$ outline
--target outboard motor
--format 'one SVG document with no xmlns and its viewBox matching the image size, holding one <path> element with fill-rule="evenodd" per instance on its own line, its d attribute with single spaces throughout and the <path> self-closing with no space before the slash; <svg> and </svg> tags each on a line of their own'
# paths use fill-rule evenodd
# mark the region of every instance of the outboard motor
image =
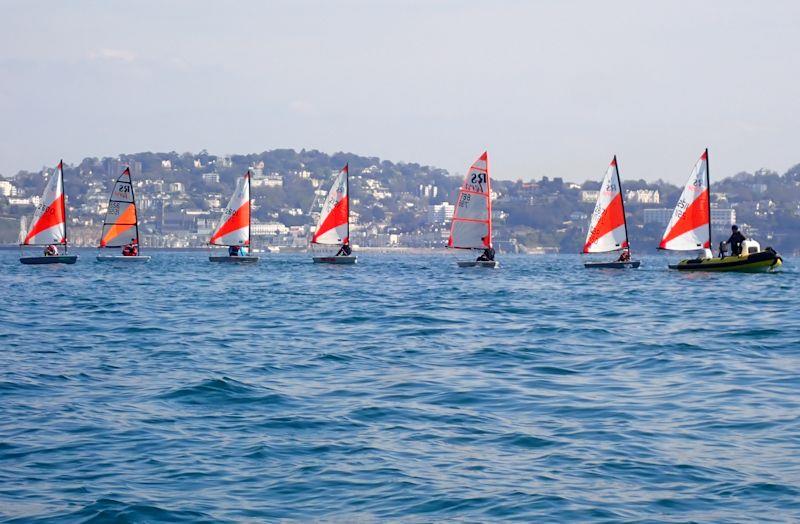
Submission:
<svg viewBox="0 0 800 524">
<path fill-rule="evenodd" d="M 719 243 L 719 257 L 723 259 L 726 255 L 727 248 L 727 244 L 724 240 Z"/>
<path fill-rule="evenodd" d="M 775 257 L 775 259 L 771 267 L 772 268 L 780 262 L 781 263 L 783 262 L 782 257 L 780 257 L 776 251 L 771 246 L 767 246 L 764 251 L 769 254 Z"/>
</svg>

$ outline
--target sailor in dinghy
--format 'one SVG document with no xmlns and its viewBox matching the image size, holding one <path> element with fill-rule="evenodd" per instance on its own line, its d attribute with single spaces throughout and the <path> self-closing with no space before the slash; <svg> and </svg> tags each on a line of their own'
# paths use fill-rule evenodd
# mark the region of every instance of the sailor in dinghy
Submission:
<svg viewBox="0 0 800 524">
<path fill-rule="evenodd" d="M 630 248 L 622 189 L 617 160 L 615 155 L 607 170 L 599 191 L 595 208 L 592 214 L 583 253 L 604 253 L 622 250 L 616 261 L 610 262 L 587 262 L 583 264 L 587 268 L 598 268 L 613 269 L 636 268 L 640 267 L 640 261 L 631 259 Z"/>
<path fill-rule="evenodd" d="M 250 171 L 248 170 L 245 175 L 237 180 L 237 184 L 233 194 L 225 209 L 217 227 L 209 241 L 209 246 L 223 246 L 228 248 L 227 256 L 209 255 L 209 262 L 254 263 L 258 261 L 260 257 L 248 255 L 251 244 L 251 226 Z"/>
<path fill-rule="evenodd" d="M 338 250 L 334 256 L 327 255 L 313 256 L 313 263 L 346 264 L 353 264 L 357 263 L 357 257 L 352 254 L 352 249 L 350 245 L 349 176 L 349 164 L 347 164 L 338 173 L 328 194 L 323 204 L 319 219 L 311 241 L 312 250 L 317 246 L 322 246 L 323 249 L 330 249 L 330 246 L 339 246 Z"/>
<path fill-rule="evenodd" d="M 150 261 L 150 256 L 140 254 L 139 245 L 138 211 L 129 167 L 126 167 L 114 184 L 109 200 L 100 240 L 99 249 L 112 248 L 121 249 L 121 253 L 117 255 L 98 254 L 96 258 L 98 262 L 146 262 Z M 130 238 L 130 242 L 123 244 L 125 238 Z M 127 235 L 133 234 L 132 239 Z"/>
<path fill-rule="evenodd" d="M 494 261 L 495 256 L 496 252 L 492 247 L 487 247 L 483 252 L 475 261 L 482 262 L 489 262 Z"/>
<path fill-rule="evenodd" d="M 66 209 L 63 176 L 63 161 L 60 161 L 55 171 L 48 181 L 43 193 L 41 202 L 36 208 L 28 229 L 20 243 L 21 252 L 24 246 L 46 246 L 42 256 L 26 256 L 21 253 L 20 262 L 26 265 L 59 264 L 74 264 L 77 260 L 77 255 L 69 255 L 66 225 Z M 59 253 L 57 246 L 64 246 L 64 254 Z"/>
<path fill-rule="evenodd" d="M 658 249 L 663 250 L 688 251 L 700 250 L 703 254 L 693 259 L 685 259 L 676 264 L 669 264 L 668 268 L 683 271 L 710 271 L 765 272 L 772 271 L 782 265 L 782 258 L 770 246 L 762 251 L 759 244 L 752 240 L 742 242 L 742 253 L 726 257 L 722 251 L 719 258 L 714 258 L 711 248 L 711 222 L 709 157 L 707 148 L 694 167 L 663 236 Z"/>
<path fill-rule="evenodd" d="M 500 265 L 496 260 L 492 240 L 491 184 L 488 166 L 488 153 L 484 152 L 471 166 L 459 191 L 451 224 L 451 230 L 447 247 L 453 249 L 482 250 L 483 254 L 473 261 L 457 261 L 458 267 L 473 267 L 496 268 Z"/>
</svg>

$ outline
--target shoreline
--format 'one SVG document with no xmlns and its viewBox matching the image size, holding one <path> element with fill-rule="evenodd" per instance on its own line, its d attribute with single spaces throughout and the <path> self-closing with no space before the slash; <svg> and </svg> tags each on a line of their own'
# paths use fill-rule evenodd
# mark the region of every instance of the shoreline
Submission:
<svg viewBox="0 0 800 524">
<path fill-rule="evenodd" d="M 368 253 L 401 254 L 418 255 L 422 254 L 451 255 L 455 253 L 471 253 L 471 250 L 454 250 L 446 248 L 400 247 L 355 247 L 354 252 L 359 253 Z M 196 252 L 204 252 L 209 251 L 209 247 L 154 247 L 142 246 L 143 250 L 153 251 Z M 307 248 L 278 247 L 279 251 L 260 250 L 253 252 L 260 255 L 275 254 L 306 253 L 311 253 Z M 516 254 L 531 255 L 560 254 L 549 248 L 531 249 L 522 251 Z M 20 246 L 16 244 L 0 244 L 0 251 L 20 250 Z M 100 250 L 95 246 L 71 246 L 70 249 L 87 250 Z M 41 246 L 28 246 L 24 249 L 35 249 Z M 499 254 L 515 254 L 498 251 Z"/>
</svg>

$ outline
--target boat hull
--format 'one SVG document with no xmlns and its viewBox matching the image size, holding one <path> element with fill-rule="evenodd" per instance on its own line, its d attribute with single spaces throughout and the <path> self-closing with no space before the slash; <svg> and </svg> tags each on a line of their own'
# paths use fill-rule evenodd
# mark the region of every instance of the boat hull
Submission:
<svg viewBox="0 0 800 524">
<path fill-rule="evenodd" d="M 238 264 L 255 263 L 259 261 L 259 257 L 255 256 L 209 256 L 209 261 L 217 263 L 240 263 Z"/>
<path fill-rule="evenodd" d="M 78 258 L 78 255 L 60 255 L 56 256 L 38 256 L 20 257 L 20 263 L 27 265 L 38 265 L 61 264 L 75 264 Z"/>
<path fill-rule="evenodd" d="M 357 263 L 357 256 L 321 256 L 319 257 L 313 257 L 313 262 L 316 263 L 340 264 L 347 265 L 351 265 Z"/>
<path fill-rule="evenodd" d="M 148 262 L 152 257 L 144 255 L 146 256 L 139 255 L 135 256 L 113 255 L 97 255 L 95 259 L 99 262 L 112 262 L 139 263 L 143 263 Z"/>
<path fill-rule="evenodd" d="M 780 256 L 773 251 L 763 251 L 742 256 L 730 256 L 722 258 L 706 259 L 695 259 L 683 260 L 676 264 L 670 264 L 668 268 L 681 271 L 702 271 L 725 272 L 740 272 L 759 273 L 772 271 L 782 265 L 782 260 Z"/>
<path fill-rule="evenodd" d="M 619 261 L 609 262 L 588 262 L 584 263 L 584 268 L 611 269 L 635 269 L 640 267 L 642 261 L 638 261 L 617 262 Z"/>
<path fill-rule="evenodd" d="M 489 268 L 494 269 L 499 267 L 499 261 L 457 261 L 458 267 L 465 268 L 470 267 L 474 267 Z"/>
</svg>

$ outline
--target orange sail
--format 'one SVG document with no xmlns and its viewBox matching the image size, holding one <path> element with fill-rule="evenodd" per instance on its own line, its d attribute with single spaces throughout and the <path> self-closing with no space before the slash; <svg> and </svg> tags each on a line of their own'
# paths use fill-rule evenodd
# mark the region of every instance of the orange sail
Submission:
<svg viewBox="0 0 800 524">
<path fill-rule="evenodd" d="M 115 183 L 109 201 L 100 242 L 100 247 L 119 247 L 127 244 L 132 240 L 139 243 L 137 210 L 130 172 L 127 166 Z"/>
</svg>

